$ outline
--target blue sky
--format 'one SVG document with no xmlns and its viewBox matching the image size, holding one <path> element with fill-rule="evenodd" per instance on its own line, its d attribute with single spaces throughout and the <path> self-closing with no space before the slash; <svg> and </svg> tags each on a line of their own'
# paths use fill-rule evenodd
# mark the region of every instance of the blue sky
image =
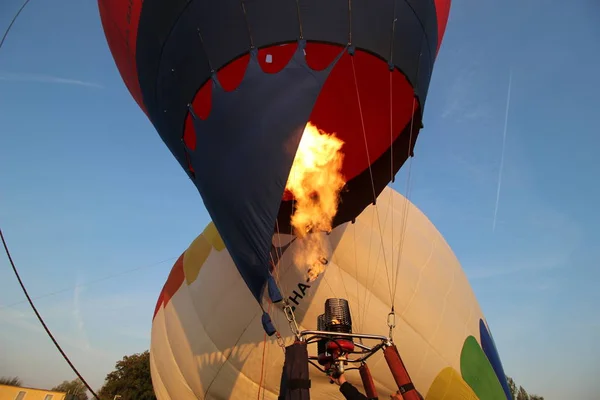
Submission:
<svg viewBox="0 0 600 400">
<path fill-rule="evenodd" d="M 461 261 L 491 327 L 507 373 L 528 390 L 551 399 L 592 399 L 600 387 L 595 373 L 600 355 L 600 292 L 596 287 L 600 281 L 598 236 L 600 193 L 600 160 L 594 156 L 600 145 L 599 76 L 600 6 L 595 0 L 552 1 L 546 0 L 455 0 L 430 89 L 424 122 L 412 166 L 410 199 L 436 224 Z M 33 0 L 15 24 L 0 54 L 0 222 L 26 285 L 34 297 L 53 293 L 36 303 L 67 352 L 96 389 L 121 356 L 148 349 L 152 310 L 172 263 L 209 221 L 198 194 L 127 91 L 111 58 L 100 24 L 96 1 L 55 0 L 52 6 Z M 35 319 L 4 257 L 0 259 L 0 375 L 20 375 L 29 386 L 50 386 L 74 377 Z M 493 230 L 509 76 L 512 69 L 512 85 L 504 161 L 496 222 Z M 4 31 L 21 1 L 0 1 L 0 31 Z M 395 188 L 405 192 L 406 172 L 400 172 Z"/>
</svg>

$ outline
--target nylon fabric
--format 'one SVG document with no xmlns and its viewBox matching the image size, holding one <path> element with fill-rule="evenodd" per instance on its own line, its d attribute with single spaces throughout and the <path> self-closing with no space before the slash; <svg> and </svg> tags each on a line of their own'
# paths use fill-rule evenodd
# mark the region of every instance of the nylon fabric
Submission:
<svg viewBox="0 0 600 400">
<path fill-rule="evenodd" d="M 386 188 L 378 200 L 378 214 L 371 205 L 357 219 L 356 224 L 345 224 L 335 229 L 327 237 L 331 244 L 331 253 L 324 273 L 314 282 L 306 283 L 306 267 L 294 265 L 294 255 L 298 248 L 298 239 L 290 242 L 290 234 L 273 237 L 273 246 L 289 246 L 282 256 L 276 274 L 284 295 L 297 301 L 295 315 L 300 329 L 315 329 L 317 316 L 322 313 L 325 300 L 332 297 L 345 297 L 350 303 L 355 332 L 388 335 L 386 320 L 391 306 L 382 249 L 386 252 L 386 259 L 397 262 L 405 204 L 409 207 L 396 296 L 396 327 L 393 337 L 417 390 L 428 400 L 444 400 L 475 399 L 474 392 L 461 376 L 461 354 L 465 364 L 472 358 L 464 357 L 465 342 L 469 348 L 481 344 L 479 322 L 483 315 L 458 261 L 440 233 L 416 207 L 390 188 Z M 158 400 L 185 399 L 188 385 L 208 390 L 202 398 L 219 399 L 249 399 L 258 394 L 263 358 L 263 332 L 260 321 L 261 312 L 227 252 L 213 248 L 193 282 L 182 279 L 181 287 L 158 311 L 152 327 L 151 353 L 156 360 L 153 376 L 158 374 L 155 385 L 162 385 L 157 392 Z M 284 356 L 275 338 L 267 338 L 263 384 L 265 399 L 274 400 L 278 397 Z M 398 390 L 380 351 L 369 359 L 369 366 L 380 398 L 385 398 Z M 311 399 L 339 398 L 338 386 L 330 385 L 328 378 L 310 366 Z M 288 345 L 294 341 L 281 308 L 275 305 L 270 315 Z M 361 379 L 358 371 L 347 371 L 347 379 L 361 389 Z M 316 344 L 307 347 L 310 355 L 316 355 Z M 382 243 L 377 221 L 379 216 L 384 237 Z M 181 380 L 183 376 L 195 376 L 186 385 Z M 477 373 L 475 368 L 469 368 L 469 380 Z M 488 373 L 480 379 L 498 379 Z M 177 373 L 177 365 L 186 370 L 185 374 Z M 447 392 L 445 388 L 455 388 L 456 395 Z M 164 350 L 176 346 L 186 350 Z M 478 355 L 476 367 L 484 361 Z M 263 305 L 268 305 L 268 298 L 262 297 Z M 299 284 L 310 286 L 302 291 Z M 394 228 L 394 243 L 390 239 Z M 490 363 L 487 372 L 494 370 Z"/>
<path fill-rule="evenodd" d="M 196 150 L 187 149 L 195 174 L 194 181 L 204 200 L 204 204 L 214 222 L 240 273 L 256 299 L 260 299 L 269 275 L 269 268 L 271 241 L 279 208 L 289 173 L 304 129 L 320 91 L 335 62 L 324 71 L 313 71 L 306 65 L 301 44 L 289 64 L 279 74 L 267 74 L 261 70 L 255 55 L 251 58 L 243 81 L 234 92 L 226 92 L 217 85 L 213 90 L 213 100 L 211 113 L 206 120 L 196 118 L 194 122 L 197 144 Z M 237 119 L 229 116 L 231 108 L 238 110 Z"/>
</svg>

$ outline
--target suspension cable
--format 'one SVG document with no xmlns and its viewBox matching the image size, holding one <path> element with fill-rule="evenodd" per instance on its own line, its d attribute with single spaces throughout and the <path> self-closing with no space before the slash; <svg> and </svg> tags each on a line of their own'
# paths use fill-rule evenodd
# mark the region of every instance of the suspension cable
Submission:
<svg viewBox="0 0 600 400">
<path fill-rule="evenodd" d="M 124 270 L 95 279 L 91 280 L 69 287 L 64 287 L 60 289 L 33 297 L 32 300 L 37 300 L 67 292 L 74 290 L 74 289 L 88 286 L 130 273 L 138 271 L 143 269 L 152 267 L 163 264 L 167 262 L 173 261 L 177 259 L 177 257 L 172 257 L 150 264 L 148 264 L 136 267 L 130 269 Z M 6 304 L 0 305 L 0 309 L 12 307 L 20 304 L 27 303 L 27 299 L 18 301 Z"/>
<path fill-rule="evenodd" d="M 26 7 L 30 0 L 25 0 L 21 7 L 20 8 L 15 14 L 9 25 L 5 31 L 0 42 L 0 49 L 1 49 L 12 27 L 25 7 Z"/>
<path fill-rule="evenodd" d="M 20 285 L 28 301 L 39 321 L 50 338 L 67 363 L 86 387 L 97 400 L 99 400 L 99 397 L 79 372 L 60 346 L 47 326 L 34 304 L 21 278 L 13 260 L 4 236 L 1 227 L 0 229 L 0 236 L 6 255 Z"/>
<path fill-rule="evenodd" d="M 94 397 L 99 400 L 99 397 L 75 367 L 56 340 L 44 321 L 34 304 L 20 276 L 9 249 L 1 228 L 0 229 L 0 237 L 6 254 L 10 264 L 21 287 L 23 292 L 25 295 L 36 316 L 46 332 L 54 344 L 65 360 L 78 377 Z M 1 50 L 11 29 L 25 7 L 29 4 L 30 0 L 26 0 L 15 14 L 0 40 L 0 48 Z"/>
<path fill-rule="evenodd" d="M 409 211 L 411 206 L 410 201 L 411 180 L 412 160 L 410 154 L 413 142 L 414 115 L 415 111 L 416 100 L 413 96 L 412 107 L 412 114 L 410 126 L 408 152 L 408 166 L 405 198 L 404 202 L 402 226 L 400 234 L 400 241 L 399 252 L 396 264 L 397 262 L 394 280 L 392 283 L 393 293 L 392 312 L 394 312 L 395 297 L 398 281 L 400 268 L 408 222 Z"/>
<path fill-rule="evenodd" d="M 371 180 L 371 186 L 373 197 L 373 201 L 375 212 L 375 217 L 377 221 L 380 234 L 380 238 L 382 241 L 383 234 L 378 208 L 376 202 L 377 197 L 375 187 L 367 139 L 366 128 L 363 113 L 358 84 L 355 64 L 353 55 L 351 55 L 351 62 L 354 81 L 354 85 L 356 90 L 357 99 L 362 130 L 365 146 L 367 158 L 369 172 Z M 386 275 L 388 278 L 388 288 L 390 292 L 390 300 L 392 295 L 392 289 L 389 277 L 387 258 L 383 250 L 384 263 L 386 270 Z M 383 248 L 382 244 L 380 247 Z"/>
</svg>

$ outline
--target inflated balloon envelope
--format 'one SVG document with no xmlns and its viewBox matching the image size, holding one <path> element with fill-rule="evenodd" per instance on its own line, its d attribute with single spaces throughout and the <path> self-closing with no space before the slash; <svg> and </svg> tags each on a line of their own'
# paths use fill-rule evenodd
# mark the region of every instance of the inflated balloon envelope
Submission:
<svg viewBox="0 0 600 400">
<path fill-rule="evenodd" d="M 286 298 L 296 306 L 295 314 L 301 329 L 315 329 L 327 298 L 343 298 L 349 301 L 354 332 L 387 335 L 386 317 L 390 309 L 391 262 L 397 263 L 398 278 L 394 298 L 397 317 L 394 339 L 417 389 L 427 399 L 507 399 L 506 379 L 483 315 L 461 266 L 443 237 L 426 217 L 405 198 L 387 187 L 379 197 L 377 208 L 370 206 L 352 223 L 342 224 L 327 236 L 330 246 L 329 261 L 323 273 L 313 282 L 307 283 L 306 265 L 295 265 L 294 256 L 300 245 L 291 235 L 278 235 L 272 240 L 275 247 L 285 248 L 275 276 Z M 151 345 L 151 367 L 154 387 L 158 399 L 226 399 L 277 398 L 284 355 L 277 339 L 266 336 L 261 326 L 261 311 L 237 270 L 213 224 L 202 233 L 176 263 L 160 296 L 153 321 Z M 368 360 L 380 399 L 397 391 L 382 353 L 378 352 Z M 337 386 L 329 384 L 329 378 L 311 366 L 311 399 L 340 398 Z M 282 310 L 272 307 L 273 321 L 288 345 L 294 339 Z M 349 380 L 360 388 L 360 377 L 354 370 L 345 373 Z M 316 344 L 310 344 L 308 352 L 317 355 Z M 263 306 L 269 310 L 268 297 L 263 297 Z"/>
<path fill-rule="evenodd" d="M 160 297 L 153 325 L 151 356 L 154 386 L 159 399 L 276 397 L 283 358 L 276 337 L 266 337 L 265 332 L 287 334 L 282 308 L 269 302 L 287 299 L 301 328 L 314 328 L 326 298 L 349 299 L 356 330 L 387 334 L 386 317 L 394 303 L 398 320 L 394 338 L 417 387 L 428 398 L 504 398 L 508 389 L 493 342 L 460 266 L 437 231 L 417 210 L 410 208 L 408 229 L 403 227 L 407 217 L 398 208 L 403 200 L 386 187 L 414 150 L 435 61 L 444 34 L 450 6 L 447 0 L 98 0 L 100 14 L 109 47 L 126 86 L 198 190 L 214 223 L 193 243 L 176 264 Z M 330 222 L 326 262 L 320 266 L 307 259 L 317 274 L 296 258 L 307 239 L 297 240 L 281 232 L 293 232 L 302 237 L 311 224 L 291 230 L 292 213 L 296 216 L 296 194 L 286 195 L 287 184 L 309 122 L 343 142 L 340 173 L 345 180 L 338 207 Z M 388 369 L 379 354 L 368 361 L 381 396 L 394 391 Z M 320 375 L 314 375 L 312 398 L 329 398 L 336 389 Z"/>
<path fill-rule="evenodd" d="M 294 196 L 284 197 L 284 191 L 305 126 L 310 122 L 323 131 L 334 134 L 344 143 L 341 173 L 346 181 L 331 227 L 335 227 L 352 220 L 377 197 L 412 153 L 422 124 L 422 117 L 435 60 L 443 38 L 450 6 L 450 0 L 129 0 L 99 0 L 100 14 L 110 49 L 123 79 L 133 97 L 152 122 L 163 140 L 195 185 L 239 272 L 256 299 L 260 300 L 266 285 L 273 301 L 281 300 L 281 294 L 269 270 L 272 233 L 290 232 L 290 218 L 294 210 Z M 274 333 L 265 314 L 265 330 Z"/>
</svg>

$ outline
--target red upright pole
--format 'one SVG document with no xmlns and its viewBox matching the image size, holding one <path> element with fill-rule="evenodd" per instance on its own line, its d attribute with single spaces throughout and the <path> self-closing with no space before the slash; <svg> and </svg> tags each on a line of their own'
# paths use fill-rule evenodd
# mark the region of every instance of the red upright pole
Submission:
<svg viewBox="0 0 600 400">
<path fill-rule="evenodd" d="M 384 356 L 392 374 L 399 388 L 399 392 L 402 396 L 402 400 L 421 400 L 421 397 L 416 390 L 398 352 L 397 347 L 393 344 L 384 349 Z"/>
<path fill-rule="evenodd" d="M 375 387 L 373 379 L 367 364 L 362 364 L 359 368 L 359 370 L 365 392 L 368 399 L 377 399 L 378 397 L 377 391 Z"/>
</svg>

